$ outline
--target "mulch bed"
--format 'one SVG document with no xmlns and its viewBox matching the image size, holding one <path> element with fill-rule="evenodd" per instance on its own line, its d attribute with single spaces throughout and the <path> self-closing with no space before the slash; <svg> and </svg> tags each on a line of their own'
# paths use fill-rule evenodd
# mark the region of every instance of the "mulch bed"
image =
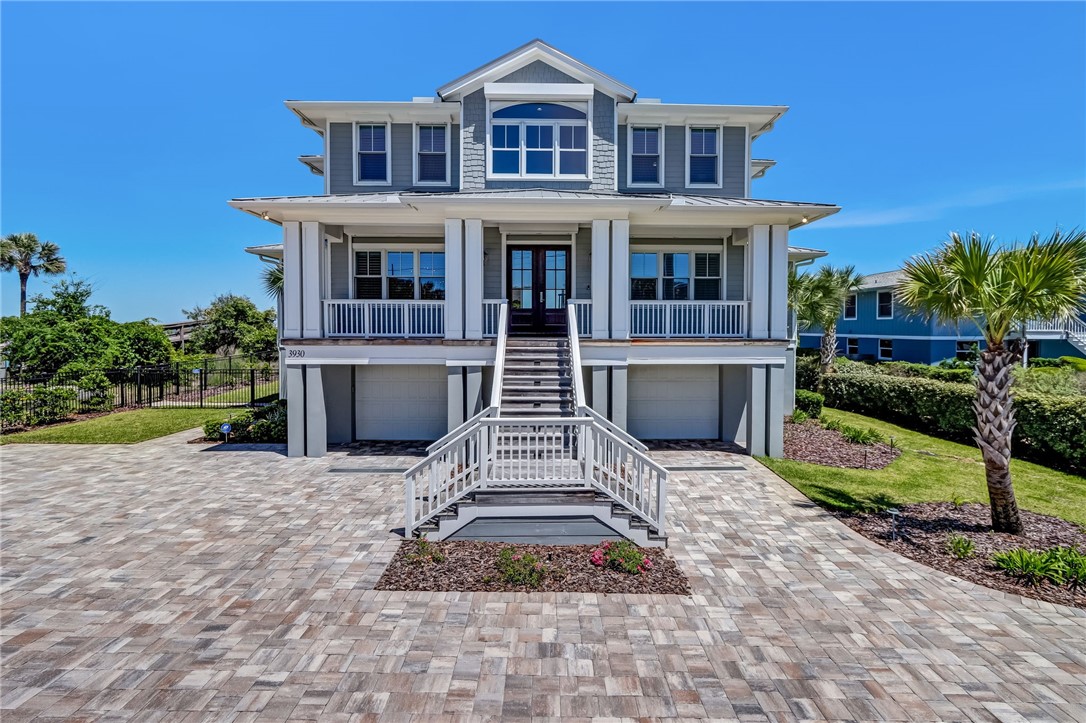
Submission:
<svg viewBox="0 0 1086 723">
<path fill-rule="evenodd" d="M 838 431 L 826 429 L 813 419 L 799 424 L 786 421 L 784 428 L 784 456 L 788 459 L 834 467 L 877 470 L 885 467 L 895 460 L 901 454 L 901 450 L 883 443 L 861 444 L 850 442 Z"/>
<path fill-rule="evenodd" d="M 375 587 L 379 590 L 417 591 L 542 592 L 573 592 L 690 595 L 688 580 L 662 549 L 642 548 L 642 552 L 652 560 L 652 569 L 640 574 L 630 574 L 591 565 L 589 558 L 596 545 L 562 545 L 520 544 L 474 541 L 448 541 L 427 543 L 446 557 L 442 562 L 412 559 L 418 548 L 418 540 L 407 540 L 402 543 Z M 532 554 L 539 557 L 548 571 L 539 587 L 531 588 L 509 585 L 503 581 L 496 564 L 500 551 L 505 548 L 514 548 L 519 554 Z"/>
<path fill-rule="evenodd" d="M 904 556 L 963 579 L 991 588 L 1045 601 L 1086 608 L 1086 590 L 1073 591 L 1068 586 L 1056 586 L 1047 582 L 1034 586 L 1019 583 L 990 563 L 991 554 L 1021 547 L 1041 551 L 1056 546 L 1075 547 L 1086 552 L 1086 531 L 1082 526 L 1057 518 L 1022 510 L 1021 515 L 1026 534 L 1022 537 L 991 532 L 990 508 L 986 505 L 973 503 L 956 506 L 950 503 L 918 503 L 900 506 L 897 522 L 896 541 L 892 534 L 892 518 L 888 513 L 864 514 L 833 512 L 841 521 L 862 535 Z M 947 550 L 947 539 L 949 534 L 959 534 L 972 540 L 976 547 L 972 557 L 960 561 Z"/>
</svg>

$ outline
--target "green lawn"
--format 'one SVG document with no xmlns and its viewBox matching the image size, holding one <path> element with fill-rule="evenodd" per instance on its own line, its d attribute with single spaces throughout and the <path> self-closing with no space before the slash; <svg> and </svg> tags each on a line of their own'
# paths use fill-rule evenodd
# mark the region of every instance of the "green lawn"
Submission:
<svg viewBox="0 0 1086 723">
<path fill-rule="evenodd" d="M 859 427 L 873 427 L 904 451 L 899 458 L 882 470 L 859 470 L 834 468 L 789 460 L 758 458 L 766 465 L 814 501 L 825 507 L 846 510 L 881 508 L 914 502 L 961 500 L 988 504 L 983 463 L 978 448 L 942 440 L 871 418 L 827 408 L 822 414 Z M 1012 476 L 1019 505 L 1024 508 L 1086 525 L 1086 478 L 1059 472 L 1036 464 L 1012 459 Z"/>
<path fill-rule="evenodd" d="M 30 431 L 0 436 L 0 444 L 26 443 L 81 444 L 135 443 L 202 426 L 205 422 L 222 418 L 226 414 L 224 409 L 152 408 L 112 414 L 82 421 L 59 424 Z"/>
<path fill-rule="evenodd" d="M 250 400 L 250 387 L 246 385 L 215 395 L 206 397 L 205 403 L 242 403 L 247 404 Z M 271 401 L 279 397 L 279 385 L 278 381 L 258 383 L 255 390 L 255 397 L 258 402 Z"/>
</svg>

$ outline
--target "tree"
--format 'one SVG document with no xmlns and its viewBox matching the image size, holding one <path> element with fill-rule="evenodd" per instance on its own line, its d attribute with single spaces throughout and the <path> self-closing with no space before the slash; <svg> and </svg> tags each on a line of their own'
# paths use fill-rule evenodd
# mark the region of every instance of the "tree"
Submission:
<svg viewBox="0 0 1086 723">
<path fill-rule="evenodd" d="M 978 364 L 974 436 L 983 456 L 994 531 L 1022 535 L 1023 528 L 1013 488 L 1010 468 L 1012 435 L 1016 424 L 1011 386 L 1013 365 L 1020 360 L 1024 338 L 1011 336 L 1033 319 L 1054 320 L 1068 317 L 1086 310 L 1086 234 L 1076 231 L 1066 234 L 1056 231 L 1045 241 L 1034 235 L 1027 243 L 998 248 L 993 237 L 985 239 L 974 231 L 964 237 L 954 232 L 939 249 L 910 259 L 904 266 L 904 277 L 898 288 L 899 297 L 909 307 L 926 317 L 954 324 L 973 321 L 981 331 L 986 343 Z"/>
<path fill-rule="evenodd" d="M 26 315 L 27 283 L 30 276 L 63 274 L 67 268 L 65 259 L 59 255 L 59 247 L 51 242 L 40 242 L 34 233 L 18 233 L 9 235 L 0 242 L 0 271 L 17 271 L 20 281 L 20 316 Z"/>
<path fill-rule="evenodd" d="M 863 276 L 856 273 L 853 265 L 840 268 L 824 266 L 812 274 L 800 274 L 790 273 L 789 284 L 789 303 L 796 312 L 797 326 L 801 328 L 820 327 L 822 331 L 820 347 L 821 374 L 829 373 L 837 353 L 836 325 L 847 296 L 856 291 L 863 282 Z"/>
<path fill-rule="evenodd" d="M 275 263 L 264 267 L 261 272 L 261 283 L 264 290 L 267 294 L 278 301 L 282 296 L 284 280 L 283 262 L 280 260 Z"/>
<path fill-rule="evenodd" d="M 274 333 L 275 312 L 273 310 L 261 311 L 246 297 L 229 294 L 216 297 L 204 311 L 201 319 L 205 324 L 193 331 L 190 344 L 197 353 L 223 355 L 241 349 L 243 338 L 255 329 L 271 328 Z"/>
</svg>

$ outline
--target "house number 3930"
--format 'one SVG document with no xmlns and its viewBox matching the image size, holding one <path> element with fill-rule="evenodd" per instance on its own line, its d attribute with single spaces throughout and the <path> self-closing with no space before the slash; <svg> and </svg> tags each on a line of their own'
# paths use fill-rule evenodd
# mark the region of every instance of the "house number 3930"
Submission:
<svg viewBox="0 0 1086 723">
<path fill-rule="evenodd" d="M 290 349 L 288 352 L 288 358 L 305 357 L 305 350 L 294 349 Z"/>
</svg>

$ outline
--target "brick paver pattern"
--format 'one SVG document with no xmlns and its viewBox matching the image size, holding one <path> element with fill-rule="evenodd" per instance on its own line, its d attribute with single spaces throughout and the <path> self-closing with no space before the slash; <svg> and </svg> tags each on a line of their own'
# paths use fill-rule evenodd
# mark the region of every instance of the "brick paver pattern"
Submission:
<svg viewBox="0 0 1086 723">
<path fill-rule="evenodd" d="M 2 449 L 2 683 L 0 715 L 6 723 L 28 719 L 235 720 L 411 720 L 564 718 L 950 720 L 1086 720 L 1086 614 L 1077 610 L 987 590 L 907 561 L 854 534 L 750 458 L 717 451 L 654 453 L 666 465 L 744 465 L 747 471 L 682 471 L 670 475 L 670 550 L 692 582 L 692 596 L 385 592 L 372 589 L 399 544 L 403 498 L 400 474 L 348 470 L 406 467 L 414 457 L 335 453 L 321 459 L 288 459 L 275 449 L 222 449 L 184 443 L 192 432 L 134 446 L 7 446 Z"/>
</svg>

